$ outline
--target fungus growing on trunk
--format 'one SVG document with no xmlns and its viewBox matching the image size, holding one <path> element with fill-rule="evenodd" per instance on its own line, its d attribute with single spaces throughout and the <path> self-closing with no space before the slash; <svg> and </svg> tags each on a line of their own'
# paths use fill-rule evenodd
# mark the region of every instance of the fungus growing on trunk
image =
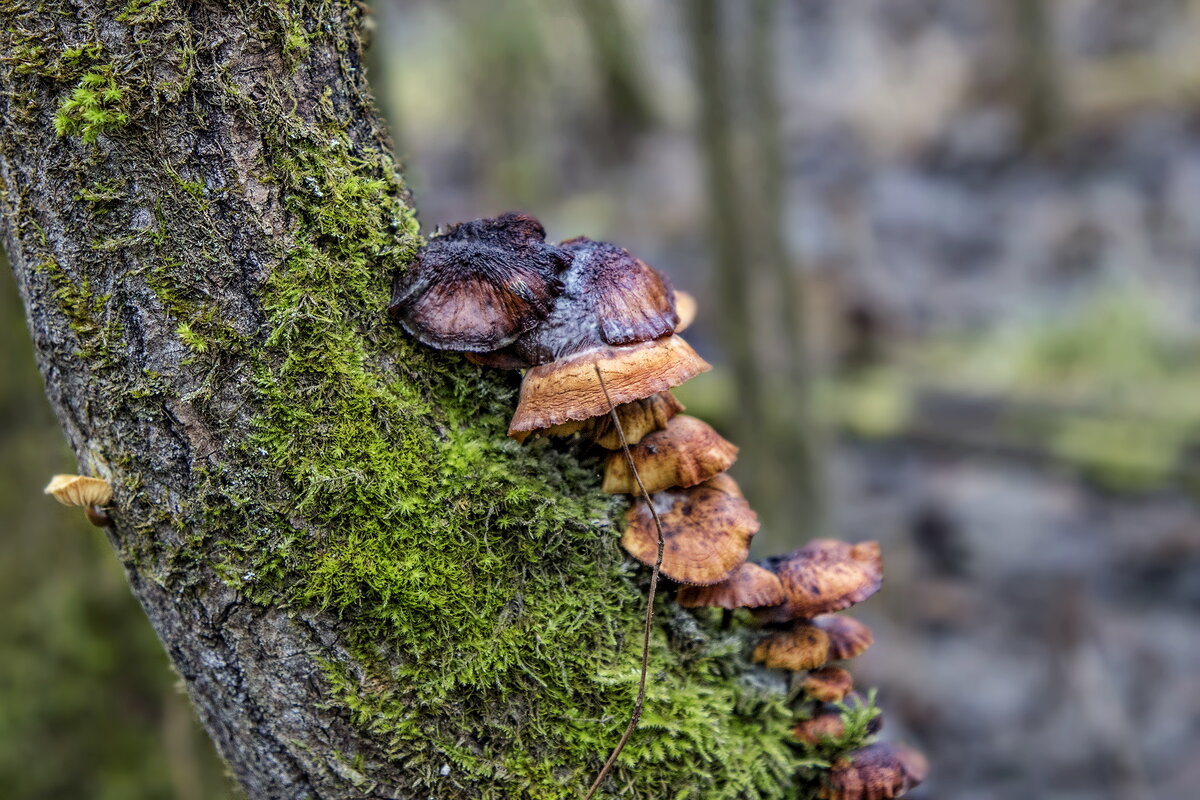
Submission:
<svg viewBox="0 0 1200 800">
<path fill-rule="evenodd" d="M 649 434 L 631 449 L 631 458 L 648 492 L 656 492 L 673 487 L 691 487 L 727 470 L 735 461 L 738 448 L 723 438 L 710 426 L 697 418 L 685 415 L 678 415 L 671 419 L 666 429 Z M 602 490 L 609 493 L 633 494 L 639 491 L 628 461 L 621 453 L 614 453 L 607 458 Z"/>
<path fill-rule="evenodd" d="M 799 621 L 786 630 L 769 635 L 756 646 L 752 656 L 752 661 L 764 663 L 766 667 L 797 671 L 815 669 L 824 665 L 828 659 L 829 649 L 829 639 L 824 631 L 804 621 Z"/>
<path fill-rule="evenodd" d="M 910 747 L 889 743 L 874 743 L 853 752 L 835 762 L 819 795 L 823 800 L 891 800 L 919 784 L 927 774 L 928 764 L 923 755 Z"/>
<path fill-rule="evenodd" d="M 830 539 L 817 539 L 786 555 L 768 559 L 766 563 L 779 575 L 788 599 L 779 606 L 756 612 L 764 621 L 783 622 L 799 618 L 809 618 L 845 609 L 868 598 L 880 588 L 882 581 L 882 564 L 878 542 L 866 542 L 854 545 Z"/>
<path fill-rule="evenodd" d="M 675 597 L 679 605 L 685 607 L 718 607 L 728 610 L 739 608 L 751 608 L 776 605 L 783 602 L 784 594 L 782 584 L 774 573 L 748 561 L 739 566 L 728 579 L 710 586 L 683 586 Z"/>
<path fill-rule="evenodd" d="M 110 503 L 112 498 L 112 487 L 108 481 L 98 478 L 76 475 L 61 474 L 53 476 L 44 489 L 44 493 L 52 496 L 60 503 L 67 506 L 83 507 L 85 514 L 90 522 L 97 527 L 106 527 L 111 524 L 108 516 L 102 509 Z"/>
<path fill-rule="evenodd" d="M 495 218 L 475 220 L 453 226 L 444 234 L 433 238 L 419 252 L 411 268 L 395 275 L 390 311 L 407 331 L 425 345 L 439 349 L 481 352 L 493 351 L 508 345 L 546 318 L 564 287 L 558 275 L 570 265 L 571 256 L 560 248 L 546 243 L 544 227 L 533 216 L 510 212 Z"/>
<path fill-rule="evenodd" d="M 819 701 L 832 703 L 842 700 L 847 694 L 853 690 L 853 679 L 850 673 L 844 668 L 827 666 L 815 670 L 806 675 L 801 684 L 803 691 L 809 696 Z"/>
<path fill-rule="evenodd" d="M 870 628 L 859 620 L 840 614 L 820 615 L 813 619 L 812 623 L 826 632 L 830 640 L 830 660 L 849 660 L 862 654 L 873 642 L 873 634 Z"/>
<path fill-rule="evenodd" d="M 751 537 L 760 529 L 756 514 L 739 494 L 732 494 L 724 488 L 727 484 L 710 481 L 690 488 L 665 490 L 651 496 L 663 529 L 664 547 L 661 571 L 663 575 L 683 584 L 710 585 L 726 580 L 747 558 Z M 645 500 L 637 500 L 626 514 L 627 527 L 620 542 L 628 553 L 644 564 L 653 565 L 657 556 L 658 539 L 652 516 Z"/>
</svg>

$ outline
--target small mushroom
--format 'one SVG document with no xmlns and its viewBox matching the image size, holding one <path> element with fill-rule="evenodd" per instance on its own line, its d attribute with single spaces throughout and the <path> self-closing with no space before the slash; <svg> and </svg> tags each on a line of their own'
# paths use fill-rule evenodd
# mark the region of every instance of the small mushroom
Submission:
<svg viewBox="0 0 1200 800">
<path fill-rule="evenodd" d="M 510 344 L 550 315 L 555 299 L 565 288 L 558 275 L 569 266 L 572 257 L 561 248 L 545 243 L 545 228 L 531 215 L 510 212 L 495 218 L 475 220 L 453 226 L 444 234 L 433 238 L 418 253 L 414 263 L 395 277 L 389 311 L 398 318 L 403 328 L 425 345 L 439 349 L 480 352 L 495 351 Z"/>
<path fill-rule="evenodd" d="M 678 415 L 671 419 L 666 429 L 649 434 L 630 450 L 630 455 L 647 491 L 653 493 L 669 488 L 693 486 L 727 470 L 735 461 L 738 448 L 723 438 L 710 426 L 697 418 L 685 415 Z M 613 452 L 606 461 L 602 490 L 607 493 L 634 494 L 640 491 L 624 452 Z"/>
<path fill-rule="evenodd" d="M 764 663 L 766 667 L 796 671 L 816 669 L 824 665 L 828 659 L 829 649 L 829 639 L 824 631 L 804 621 L 799 621 L 786 630 L 769 635 L 758 644 L 752 654 L 752 661 Z"/>
<path fill-rule="evenodd" d="M 697 304 L 694 296 L 687 292 L 679 290 L 675 290 L 675 308 L 679 321 L 675 327 L 675 332 L 679 333 L 689 327 L 694 320 L 697 312 Z"/>
<path fill-rule="evenodd" d="M 103 479 L 77 475 L 60 474 L 53 476 L 43 492 L 52 496 L 60 503 L 67 506 L 82 506 L 88 519 L 96 527 L 106 527 L 112 523 L 102 508 L 110 503 L 112 498 L 111 484 Z"/>
<path fill-rule="evenodd" d="M 679 605 L 690 608 L 699 607 L 718 607 L 728 610 L 776 605 L 782 602 L 784 597 L 782 585 L 774 573 L 751 562 L 747 562 L 740 565 L 728 579 L 710 586 L 685 586 L 680 588 L 676 598 Z"/>
<path fill-rule="evenodd" d="M 809 719 L 798 722 L 792 730 L 793 736 L 803 743 L 814 746 L 822 744 L 823 740 L 838 739 L 845 734 L 845 725 L 842 708 L 837 705 L 826 704 L 819 707 Z M 877 713 L 867 724 L 867 734 L 876 735 L 883 728 L 883 716 Z M 842 701 L 848 706 L 858 697 L 858 702 L 863 702 L 856 693 L 851 693 Z"/>
<path fill-rule="evenodd" d="M 756 613 L 766 621 L 781 622 L 839 611 L 864 600 L 879 590 L 882 582 L 882 564 L 878 542 L 866 542 L 854 545 L 830 539 L 817 539 L 786 555 L 768 559 L 765 563 L 779 575 L 787 595 L 786 603 Z"/>
<path fill-rule="evenodd" d="M 857 619 L 841 614 L 820 615 L 812 620 L 813 624 L 822 629 L 828 634 L 830 641 L 830 660 L 848 660 L 862 654 L 873 642 L 873 633 L 869 627 Z"/>
<path fill-rule="evenodd" d="M 843 668 L 826 666 L 811 672 L 804 678 L 801 685 L 804 692 L 811 697 L 820 701 L 830 703 L 842 700 L 853 688 L 853 679 L 850 673 Z M 832 655 L 832 646 L 829 651 Z"/>
<path fill-rule="evenodd" d="M 650 496 L 662 525 L 664 544 L 661 573 L 674 581 L 685 584 L 706 585 L 716 584 L 730 577 L 736 568 L 746 560 L 751 538 L 759 528 L 757 516 L 744 499 L 728 492 L 721 486 L 708 482 L 685 489 L 670 489 Z M 638 499 L 626 514 L 627 526 L 620 543 L 630 555 L 647 565 L 654 565 L 657 555 L 658 535 L 650 509 L 644 499 Z"/>
<path fill-rule="evenodd" d="M 923 781 L 928 771 L 928 762 L 922 754 L 907 746 L 890 743 L 875 743 L 852 752 L 835 762 L 818 796 L 826 800 L 889 800 L 900 796 Z"/>
<path fill-rule="evenodd" d="M 509 435 L 513 437 L 573 420 L 585 420 L 609 412 L 609 397 L 614 405 L 628 403 L 670 389 L 711 368 L 681 337 L 670 335 L 656 340 L 620 347 L 601 347 L 530 369 L 522 381 L 517 409 L 510 424 Z M 606 397 L 595 371 L 596 366 L 601 370 L 608 393 Z"/>
</svg>

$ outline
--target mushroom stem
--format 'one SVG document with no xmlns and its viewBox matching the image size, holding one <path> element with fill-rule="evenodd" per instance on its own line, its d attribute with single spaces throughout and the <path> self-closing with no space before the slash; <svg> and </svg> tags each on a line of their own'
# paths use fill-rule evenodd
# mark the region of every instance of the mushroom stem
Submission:
<svg viewBox="0 0 1200 800">
<path fill-rule="evenodd" d="M 112 526 L 112 521 L 108 514 L 100 507 L 92 505 L 84 506 L 85 515 L 90 523 L 94 526 L 103 528 Z"/>
<path fill-rule="evenodd" d="M 657 533 L 657 555 L 650 580 L 644 626 L 639 684 L 638 692 L 630 720 L 623 734 L 582 800 L 590 800 L 610 771 L 629 740 L 639 721 L 644 706 L 655 597 L 664 551 L 665 542 L 661 522 L 636 467 L 618 415 L 609 393 L 599 365 L 593 365 L 594 370 L 604 396 L 630 470 L 645 501 L 650 510 Z"/>
</svg>

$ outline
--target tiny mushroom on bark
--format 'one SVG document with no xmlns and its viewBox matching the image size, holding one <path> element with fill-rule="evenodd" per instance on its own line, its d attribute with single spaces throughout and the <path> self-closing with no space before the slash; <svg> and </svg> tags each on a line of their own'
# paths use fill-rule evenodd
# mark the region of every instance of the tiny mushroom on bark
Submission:
<svg viewBox="0 0 1200 800">
<path fill-rule="evenodd" d="M 792 729 L 793 736 L 798 740 L 809 745 L 819 745 L 823 740 L 838 739 L 845 734 L 845 724 L 842 707 L 832 704 L 820 705 L 810 718 L 799 722 Z M 883 716 L 877 713 L 867 724 L 867 733 L 874 736 L 883 728 Z M 850 700 L 846 699 L 844 704 L 849 705 Z M 857 696 L 852 693 L 849 698 Z"/>
<path fill-rule="evenodd" d="M 52 477 L 43 493 L 53 496 L 62 505 L 83 507 L 88 520 L 97 527 L 105 527 L 111 524 L 108 515 L 100 509 L 112 502 L 112 485 L 106 480 L 85 476 L 60 474 Z"/>
<path fill-rule="evenodd" d="M 480 219 L 452 226 L 445 234 L 433 238 L 419 251 L 412 267 L 395 275 L 390 311 L 405 329 L 419 341 L 435 349 L 482 352 L 499 350 L 544 321 L 564 287 L 559 275 L 568 266 L 572 257 L 561 248 L 545 243 L 545 230 L 533 216 L 508 212 L 496 218 Z"/>
<path fill-rule="evenodd" d="M 846 660 L 854 658 L 863 653 L 873 642 L 873 634 L 870 628 L 859 620 L 840 614 L 820 615 L 813 619 L 812 623 L 826 632 L 830 640 L 830 660 Z"/>
<path fill-rule="evenodd" d="M 835 762 L 819 795 L 823 800 L 889 800 L 900 796 L 923 781 L 928 771 L 928 763 L 922 754 L 907 746 L 888 743 L 875 743 L 854 751 Z"/>
<path fill-rule="evenodd" d="M 762 620 L 781 622 L 799 618 L 808 618 L 845 609 L 868 598 L 880 588 L 882 581 L 882 565 L 878 542 L 866 542 L 854 545 L 830 539 L 817 539 L 788 554 L 768 559 L 765 563 L 779 575 L 788 599 L 780 606 L 756 612 Z"/>
<path fill-rule="evenodd" d="M 829 649 L 829 639 L 824 631 L 801 620 L 786 630 L 769 635 L 757 645 L 752 655 L 752 661 L 764 663 L 766 667 L 796 671 L 816 669 L 824 665 L 828 659 Z"/>
<path fill-rule="evenodd" d="M 701 585 L 716 584 L 728 578 L 746 559 L 751 538 L 759 529 L 758 517 L 743 498 L 728 491 L 726 483 L 710 481 L 687 489 L 672 489 L 652 494 L 651 498 L 662 525 L 664 544 L 661 574 L 679 583 Z M 620 543 L 630 555 L 647 565 L 654 565 L 657 556 L 658 535 L 650 509 L 644 499 L 638 499 L 626 514 L 627 526 Z"/>
<path fill-rule="evenodd" d="M 690 608 L 703 607 L 719 607 L 727 610 L 777 605 L 783 601 L 783 587 L 775 574 L 751 562 L 746 562 L 739 566 L 731 576 L 722 582 L 709 586 L 685 586 L 680 588 L 676 598 L 679 605 Z"/>
<path fill-rule="evenodd" d="M 617 405 L 616 410 L 627 444 L 634 445 L 651 432 L 665 428 L 671 418 L 685 408 L 669 391 L 657 393 L 648 397 Z M 621 450 L 621 441 L 608 412 L 585 420 L 573 420 L 543 429 L 513 434 L 513 438 L 523 442 L 528 436 L 566 437 L 577 434 L 607 450 Z"/>
<path fill-rule="evenodd" d="M 738 448 L 723 438 L 710 426 L 697 418 L 685 415 L 678 415 L 671 419 L 666 429 L 649 434 L 629 451 L 646 491 L 651 493 L 674 487 L 689 487 L 702 482 L 728 469 L 735 461 Z M 625 453 L 613 452 L 606 461 L 602 491 L 610 493 L 635 494 L 640 490 Z"/>
<path fill-rule="evenodd" d="M 840 667 L 831 667 L 827 666 L 810 672 L 803 680 L 801 685 L 804 692 L 811 697 L 817 700 L 830 703 L 840 701 L 853 689 L 853 678 L 848 671 Z"/>
</svg>

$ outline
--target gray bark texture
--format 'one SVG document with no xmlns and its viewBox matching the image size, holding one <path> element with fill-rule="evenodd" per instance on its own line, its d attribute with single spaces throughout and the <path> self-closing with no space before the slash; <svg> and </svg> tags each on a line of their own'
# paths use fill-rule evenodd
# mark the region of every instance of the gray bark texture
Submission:
<svg viewBox="0 0 1200 800">
<path fill-rule="evenodd" d="M 580 797 L 624 726 L 636 688 L 643 580 L 617 548 L 617 504 L 597 491 L 595 461 L 544 443 L 521 448 L 503 436 L 516 380 L 413 346 L 385 316 L 391 273 L 407 264 L 419 242 L 415 216 L 361 71 L 364 9 L 353 2 L 134 0 L 127 5 L 58 0 L 37 4 L 0 2 L 0 196 L 4 242 L 24 301 L 48 395 L 84 472 L 113 483 L 111 544 L 219 751 L 250 798 Z M 743 637 L 663 600 L 655 632 L 647 713 L 601 796 L 738 798 L 800 796 L 781 682 L 746 668 Z"/>
</svg>

